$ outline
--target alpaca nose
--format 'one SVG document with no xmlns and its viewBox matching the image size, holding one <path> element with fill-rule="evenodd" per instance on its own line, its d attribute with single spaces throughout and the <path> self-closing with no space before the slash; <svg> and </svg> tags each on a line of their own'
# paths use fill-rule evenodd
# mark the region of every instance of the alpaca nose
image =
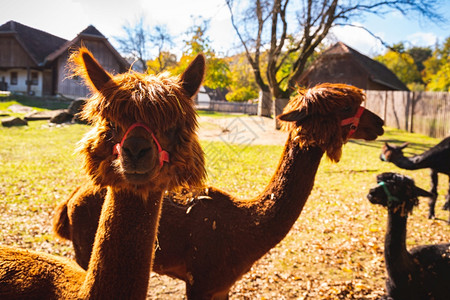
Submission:
<svg viewBox="0 0 450 300">
<path fill-rule="evenodd" d="M 137 160 L 140 159 L 150 152 L 151 152 L 152 147 L 148 140 L 138 137 L 128 137 L 124 142 L 122 146 L 122 150 L 124 154 L 128 157 L 133 160 Z"/>
<path fill-rule="evenodd" d="M 380 200 L 379 188 L 377 187 L 375 188 L 371 188 L 366 196 L 369 201 L 373 204 L 378 204 Z"/>
<path fill-rule="evenodd" d="M 376 204 L 375 198 L 374 196 L 374 192 L 372 188 L 369 193 L 366 196 L 370 203 L 375 204 Z"/>
</svg>

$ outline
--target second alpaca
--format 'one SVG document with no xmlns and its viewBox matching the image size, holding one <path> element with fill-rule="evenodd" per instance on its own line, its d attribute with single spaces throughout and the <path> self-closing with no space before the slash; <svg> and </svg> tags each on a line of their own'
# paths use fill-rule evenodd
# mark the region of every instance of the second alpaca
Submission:
<svg viewBox="0 0 450 300">
<path fill-rule="evenodd" d="M 389 296 L 396 300 L 420 300 L 424 299 L 445 300 L 449 299 L 450 293 L 450 243 L 444 244 L 417 246 L 408 251 L 406 247 L 406 231 L 408 215 L 418 203 L 417 197 L 431 197 L 430 193 L 416 186 L 411 178 L 395 173 L 384 173 L 377 176 L 378 186 L 370 190 L 367 196 L 371 203 L 381 205 L 388 209 L 388 221 L 385 238 L 385 247 L 384 251 L 386 268 L 388 275 L 386 282 L 386 288 Z"/>
<path fill-rule="evenodd" d="M 394 163 L 398 167 L 403 169 L 414 170 L 430 168 L 431 172 L 431 191 L 432 195 L 429 202 L 429 213 L 428 218 L 435 218 L 435 206 L 438 194 L 437 192 L 438 178 L 438 173 L 446 174 L 449 178 L 449 188 L 444 207 L 444 209 L 450 209 L 450 137 L 447 137 L 437 144 L 421 154 L 410 157 L 405 157 L 402 150 L 408 146 L 408 142 L 398 146 L 394 146 L 387 143 L 383 146 L 380 158 L 381 160 Z M 448 221 L 450 224 L 450 215 Z"/>
</svg>

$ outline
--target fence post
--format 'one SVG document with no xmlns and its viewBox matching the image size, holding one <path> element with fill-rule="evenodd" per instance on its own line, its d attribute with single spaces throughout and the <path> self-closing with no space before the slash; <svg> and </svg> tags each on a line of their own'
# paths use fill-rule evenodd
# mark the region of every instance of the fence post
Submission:
<svg viewBox="0 0 450 300">
<path fill-rule="evenodd" d="M 259 92 L 258 103 L 258 113 L 257 111 L 258 116 L 265 116 L 270 117 L 271 115 L 272 96 L 270 92 L 268 92 L 260 90 Z"/>
<path fill-rule="evenodd" d="M 277 116 L 281 114 L 283 111 L 283 110 L 288 103 L 289 102 L 289 98 L 275 98 L 273 102 L 273 112 L 275 129 L 278 130 L 281 128 L 281 125 L 277 119 Z"/>
<path fill-rule="evenodd" d="M 411 106 L 409 114 L 410 124 L 409 128 L 409 132 L 414 132 L 414 111 L 416 99 L 416 92 L 413 91 L 408 93 L 412 93 L 411 102 Z"/>
</svg>

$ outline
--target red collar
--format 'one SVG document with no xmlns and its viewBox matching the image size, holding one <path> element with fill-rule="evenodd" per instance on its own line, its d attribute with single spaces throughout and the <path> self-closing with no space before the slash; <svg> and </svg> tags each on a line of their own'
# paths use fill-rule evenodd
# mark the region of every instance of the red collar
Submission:
<svg viewBox="0 0 450 300">
<path fill-rule="evenodd" d="M 350 125 L 350 129 L 348 133 L 347 138 L 348 139 L 355 133 L 357 129 L 359 124 L 360 118 L 365 109 L 363 106 L 360 106 L 357 111 L 355 115 L 352 117 L 345 119 L 341 121 L 341 126 L 343 126 Z"/>
<path fill-rule="evenodd" d="M 137 122 L 130 126 L 123 137 L 120 143 L 115 144 L 113 149 L 113 153 L 118 155 L 120 156 L 122 151 L 122 147 L 124 142 L 125 141 L 127 136 L 133 129 L 137 127 L 141 127 L 145 129 L 152 137 L 154 141 L 157 146 L 159 157 L 160 167 L 162 167 L 164 163 L 165 162 L 169 163 L 169 155 L 167 151 L 163 150 L 160 144 L 153 133 L 150 129 L 146 124 Z"/>
</svg>

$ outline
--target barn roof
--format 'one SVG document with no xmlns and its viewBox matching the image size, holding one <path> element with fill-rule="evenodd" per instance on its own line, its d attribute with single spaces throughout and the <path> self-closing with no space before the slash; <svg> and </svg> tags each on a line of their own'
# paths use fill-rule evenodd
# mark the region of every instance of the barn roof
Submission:
<svg viewBox="0 0 450 300">
<path fill-rule="evenodd" d="M 341 42 L 338 42 L 323 52 L 319 58 L 301 77 L 304 78 L 315 67 L 325 59 L 334 56 L 347 55 L 351 57 L 357 64 L 369 74 L 370 80 L 391 88 L 391 89 L 396 90 L 408 90 L 405 84 L 390 70 L 383 64 L 368 57 Z"/>
<path fill-rule="evenodd" d="M 48 55 L 56 50 L 64 44 L 67 40 L 37 29 L 32 28 L 17 22 L 13 21 L 8 21 L 8 22 L 0 26 L 0 34 L 11 35 L 15 37 L 17 41 L 21 44 L 24 49 L 36 64 L 39 65 Z"/>
<path fill-rule="evenodd" d="M 105 38 L 105 36 L 92 25 L 90 25 L 79 34 L 81 35 L 88 35 L 100 37 Z"/>
<path fill-rule="evenodd" d="M 114 55 L 118 61 L 121 65 L 122 69 L 124 70 L 128 69 L 129 65 L 128 63 L 117 51 L 110 43 L 106 37 L 92 25 L 90 25 L 78 34 L 73 40 L 67 41 L 56 51 L 47 56 L 44 63 L 50 62 L 54 60 L 64 53 L 72 48 L 73 46 L 81 44 L 83 39 L 96 39 L 103 40 L 106 46 Z"/>
<path fill-rule="evenodd" d="M 96 39 L 103 40 L 105 45 L 114 55 L 120 64 L 123 71 L 129 68 L 129 64 L 117 51 L 109 42 L 105 36 L 92 25 L 89 26 L 78 34 L 74 39 L 69 41 L 48 33 L 22 24 L 12 20 L 0 26 L 0 36 L 13 36 L 36 65 L 37 66 L 44 66 L 50 62 L 52 62 L 75 45 L 79 45 L 83 39 Z"/>
</svg>

